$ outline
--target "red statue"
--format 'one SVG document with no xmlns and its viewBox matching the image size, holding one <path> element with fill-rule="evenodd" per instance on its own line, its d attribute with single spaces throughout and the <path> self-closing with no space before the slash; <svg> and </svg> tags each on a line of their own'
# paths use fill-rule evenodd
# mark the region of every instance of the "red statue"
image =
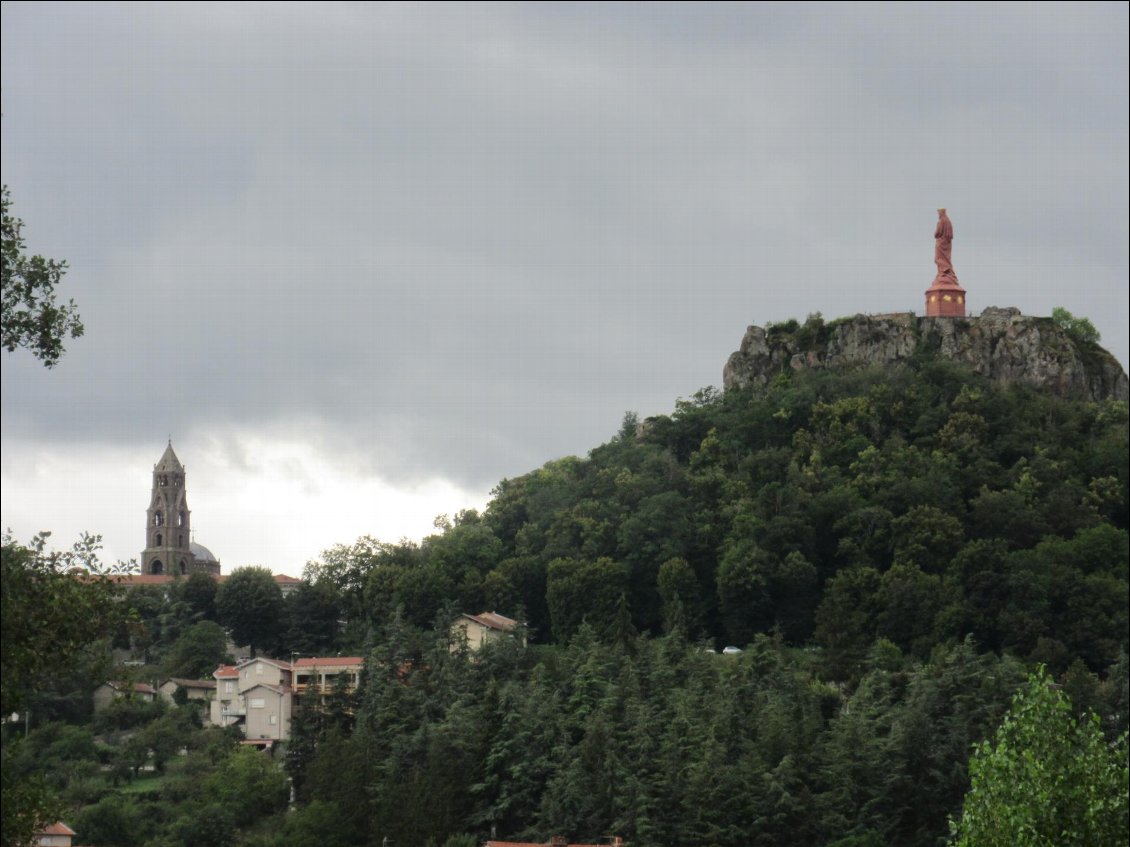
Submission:
<svg viewBox="0 0 1130 847">
<path fill-rule="evenodd" d="M 935 261 L 938 271 L 934 284 L 941 282 L 945 284 L 957 284 L 957 280 L 952 263 L 952 251 L 953 227 L 944 207 L 937 210 L 939 217 L 935 232 Z"/>
<path fill-rule="evenodd" d="M 959 285 L 952 263 L 952 251 L 953 227 L 945 208 L 938 208 L 938 221 L 935 232 L 935 261 L 937 268 L 937 274 L 931 286 L 926 292 L 926 316 L 965 317 L 965 291 Z"/>
</svg>

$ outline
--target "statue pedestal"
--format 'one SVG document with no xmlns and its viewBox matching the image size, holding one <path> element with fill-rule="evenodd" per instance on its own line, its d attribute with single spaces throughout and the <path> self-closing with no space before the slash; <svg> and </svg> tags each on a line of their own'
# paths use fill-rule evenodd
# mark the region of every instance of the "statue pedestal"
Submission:
<svg viewBox="0 0 1130 847">
<path fill-rule="evenodd" d="M 926 290 L 926 317 L 966 317 L 966 292 L 955 280 L 951 282 L 936 279 L 930 288 Z"/>
</svg>

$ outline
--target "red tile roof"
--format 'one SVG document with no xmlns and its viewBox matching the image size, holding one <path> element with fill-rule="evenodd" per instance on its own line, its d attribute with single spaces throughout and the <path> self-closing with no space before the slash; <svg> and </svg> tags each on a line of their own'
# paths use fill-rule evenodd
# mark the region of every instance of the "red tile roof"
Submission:
<svg viewBox="0 0 1130 847">
<path fill-rule="evenodd" d="M 518 625 L 517 621 L 494 612 L 483 612 L 477 615 L 464 614 L 463 617 L 470 619 L 488 628 L 505 632 L 512 630 Z M 497 842 L 501 844 L 505 842 Z"/>
<path fill-rule="evenodd" d="M 255 658 L 242 661 L 237 664 L 237 668 L 241 669 L 244 667 L 260 662 L 274 666 L 283 670 L 292 670 L 292 665 L 288 662 L 263 656 L 260 656 Z"/>
<path fill-rule="evenodd" d="M 183 577 L 179 575 L 165 574 L 121 574 L 111 576 L 111 579 L 117 583 L 127 587 L 153 585 L 163 586 Z M 274 574 L 274 580 L 280 587 L 292 587 L 301 584 L 301 579 L 281 574 Z M 220 583 L 226 582 L 229 575 L 224 574 L 215 578 Z"/>
<path fill-rule="evenodd" d="M 128 587 L 135 586 L 158 585 L 166 585 L 172 581 L 173 577 L 169 575 L 137 574 L 126 574 L 122 575 L 114 575 L 110 578 L 115 582 Z"/>
<path fill-rule="evenodd" d="M 238 678 L 238 669 L 234 666 L 224 665 L 220 665 L 214 673 L 213 675 L 218 679 L 225 678 Z"/>
<path fill-rule="evenodd" d="M 45 828 L 38 833 L 40 835 L 68 835 L 73 836 L 77 833 L 62 822 L 56 822 Z"/>
<path fill-rule="evenodd" d="M 322 668 L 343 667 L 364 664 L 364 657 L 310 657 L 308 658 L 301 658 L 293 663 L 293 668 L 303 668 L 310 667 Z"/>
<path fill-rule="evenodd" d="M 129 690 L 138 693 L 155 695 L 158 692 L 152 686 L 146 683 L 128 683 L 121 681 L 110 681 L 106 683 L 112 688 L 118 691 L 125 691 Z"/>
</svg>

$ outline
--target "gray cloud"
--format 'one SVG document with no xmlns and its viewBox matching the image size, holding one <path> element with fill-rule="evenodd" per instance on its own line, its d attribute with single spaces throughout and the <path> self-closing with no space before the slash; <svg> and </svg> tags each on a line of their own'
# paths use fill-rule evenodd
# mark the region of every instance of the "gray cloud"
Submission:
<svg viewBox="0 0 1130 847">
<path fill-rule="evenodd" d="M 34 250 L 71 260 L 66 292 L 79 302 L 89 333 L 50 374 L 18 355 L 3 362 L 4 439 L 138 445 L 151 451 L 166 435 L 306 422 L 366 471 L 403 480 L 436 474 L 480 487 L 606 440 L 627 408 L 654 414 L 713 382 L 748 322 L 918 308 L 932 276 L 933 208 L 947 205 L 957 228 L 955 264 L 975 310 L 994 303 L 1046 314 L 1057 304 L 1091 317 L 1124 364 L 1127 356 L 1127 14 L 1125 6 L 794 6 L 739 5 L 173 6 L 17 4 L 3 9 L 3 173 Z"/>
</svg>

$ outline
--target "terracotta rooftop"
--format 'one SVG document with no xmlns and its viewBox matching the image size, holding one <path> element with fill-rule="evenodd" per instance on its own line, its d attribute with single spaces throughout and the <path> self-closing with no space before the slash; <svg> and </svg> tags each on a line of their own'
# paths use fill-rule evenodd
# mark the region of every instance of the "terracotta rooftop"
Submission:
<svg viewBox="0 0 1130 847">
<path fill-rule="evenodd" d="M 260 662 L 274 666 L 284 670 L 291 670 L 292 666 L 288 661 L 262 656 L 248 659 L 238 662 L 237 669 Z"/>
<path fill-rule="evenodd" d="M 477 615 L 464 614 L 463 616 L 491 629 L 507 632 L 513 630 L 518 624 L 518 622 L 495 612 L 483 612 Z M 503 844 L 507 842 L 497 842 L 497 844 Z"/>
<path fill-rule="evenodd" d="M 78 834 L 62 822 L 57 822 L 48 826 L 39 832 L 38 835 L 68 835 L 73 836 Z"/>
<path fill-rule="evenodd" d="M 146 683 L 128 683 L 121 681 L 110 681 L 106 684 L 119 691 L 130 690 L 136 693 L 151 694 L 157 694 L 156 690 L 150 685 Z"/>
<path fill-rule="evenodd" d="M 235 666 L 225 665 L 220 665 L 213 674 L 216 678 L 238 678 L 238 671 Z"/>
<path fill-rule="evenodd" d="M 186 578 L 180 575 L 164 574 L 120 574 L 110 576 L 113 581 L 126 587 L 145 586 L 153 585 L 164 586 L 170 584 L 175 580 Z M 301 584 L 302 580 L 291 576 L 280 574 L 273 574 L 274 582 L 281 587 L 292 587 Z M 218 582 L 222 583 L 226 581 L 229 575 L 224 574 L 215 578 Z"/>
<path fill-rule="evenodd" d="M 293 668 L 300 668 L 315 667 L 320 668 L 343 667 L 364 664 L 364 657 L 309 657 L 307 658 L 300 658 L 293 663 Z"/>
<path fill-rule="evenodd" d="M 170 583 L 174 578 L 170 575 L 132 574 L 112 575 L 111 580 L 117 583 L 129 587 L 133 586 L 164 585 Z"/>
<path fill-rule="evenodd" d="M 215 689 L 216 685 L 216 680 L 200 680 L 177 678 L 170 678 L 165 681 L 172 682 L 181 687 L 186 688 L 209 689 Z"/>
</svg>

